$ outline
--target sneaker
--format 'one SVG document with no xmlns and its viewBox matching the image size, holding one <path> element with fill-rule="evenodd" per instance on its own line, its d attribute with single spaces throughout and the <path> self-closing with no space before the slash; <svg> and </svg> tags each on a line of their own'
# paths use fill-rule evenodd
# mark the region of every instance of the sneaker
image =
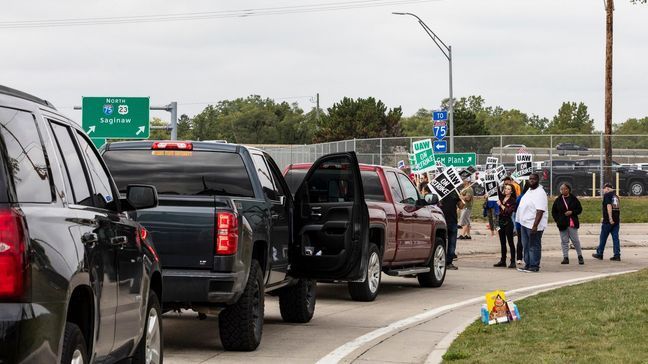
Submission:
<svg viewBox="0 0 648 364">
<path fill-rule="evenodd" d="M 446 267 L 447 270 L 458 270 L 458 267 L 457 267 L 451 263 L 449 264 L 447 264 Z"/>
<path fill-rule="evenodd" d="M 465 238 L 465 236 L 461 235 L 460 235 L 456 238 L 459 240 L 464 240 Z"/>
<path fill-rule="evenodd" d="M 539 268 L 529 268 L 527 271 L 527 272 L 534 273 L 539 273 Z"/>
<path fill-rule="evenodd" d="M 464 239 L 469 240 L 473 239 L 472 238 L 470 235 L 466 235 L 465 237 L 464 235 Z"/>
<path fill-rule="evenodd" d="M 569 259 L 568 257 L 564 257 L 561 263 L 562 264 L 569 264 Z"/>
<path fill-rule="evenodd" d="M 517 260 L 517 265 L 523 265 L 524 264 L 522 260 Z"/>
<path fill-rule="evenodd" d="M 453 260 L 457 260 L 458 258 L 456 254 L 453 254 Z"/>
<path fill-rule="evenodd" d="M 592 257 L 597 259 L 599 260 L 602 260 L 603 258 L 603 256 L 596 253 L 594 253 L 593 252 Z"/>
<path fill-rule="evenodd" d="M 584 265 L 584 260 L 582 255 L 579 255 L 578 258 L 579 265 Z"/>
<path fill-rule="evenodd" d="M 621 260 L 620 256 L 614 256 L 609 259 L 612 261 L 621 261 Z"/>
<path fill-rule="evenodd" d="M 528 272 L 528 267 L 526 266 L 522 268 L 518 268 L 516 269 L 520 272 Z"/>
<path fill-rule="evenodd" d="M 500 227 L 498 226 L 494 229 L 497 231 L 501 230 L 500 229 Z"/>
<path fill-rule="evenodd" d="M 514 261 L 511 261 L 508 267 L 509 268 L 516 268 L 516 265 Z"/>
<path fill-rule="evenodd" d="M 500 260 L 500 261 L 492 266 L 496 267 L 506 267 L 506 264 L 504 260 Z"/>
</svg>

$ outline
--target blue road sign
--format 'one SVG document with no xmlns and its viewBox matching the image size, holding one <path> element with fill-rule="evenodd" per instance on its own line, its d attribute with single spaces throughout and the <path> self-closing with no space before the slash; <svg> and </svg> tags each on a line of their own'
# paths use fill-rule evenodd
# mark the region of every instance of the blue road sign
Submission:
<svg viewBox="0 0 648 364">
<path fill-rule="evenodd" d="M 447 133 L 447 125 L 434 125 L 433 128 L 434 135 L 436 139 L 442 139 L 446 137 Z"/>
<path fill-rule="evenodd" d="M 436 121 L 447 120 L 448 118 L 448 112 L 446 111 L 434 111 L 433 114 L 433 120 Z"/>
<path fill-rule="evenodd" d="M 433 149 L 435 153 L 447 153 L 447 141 L 445 140 L 436 140 L 434 141 L 433 142 Z"/>
</svg>

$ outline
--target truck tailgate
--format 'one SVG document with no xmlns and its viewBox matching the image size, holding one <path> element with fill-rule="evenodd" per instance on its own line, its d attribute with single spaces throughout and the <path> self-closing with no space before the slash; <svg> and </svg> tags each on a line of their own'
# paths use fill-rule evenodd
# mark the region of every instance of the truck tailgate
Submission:
<svg viewBox="0 0 648 364">
<path fill-rule="evenodd" d="M 216 208 L 230 208 L 229 200 L 218 200 L 211 196 L 160 196 L 158 208 L 135 211 L 134 216 L 151 234 L 163 268 L 204 269 L 212 269 L 215 251 L 214 229 L 216 219 L 215 212 Z"/>
</svg>

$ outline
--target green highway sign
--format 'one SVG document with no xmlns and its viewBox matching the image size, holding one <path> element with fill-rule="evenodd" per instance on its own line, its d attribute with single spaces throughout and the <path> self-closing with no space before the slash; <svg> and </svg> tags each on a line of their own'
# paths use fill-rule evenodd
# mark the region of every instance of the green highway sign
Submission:
<svg viewBox="0 0 648 364">
<path fill-rule="evenodd" d="M 107 140 L 104 138 L 91 138 L 91 140 L 97 149 L 101 148 L 102 146 L 106 144 Z"/>
<path fill-rule="evenodd" d="M 439 154 L 435 155 L 436 160 L 440 162 L 449 167 L 451 166 L 456 167 L 461 167 L 476 166 L 476 153 L 449 153 L 447 154 Z"/>
<path fill-rule="evenodd" d="M 145 139 L 149 137 L 150 133 L 150 121 L 149 116 L 150 102 L 148 97 L 83 97 L 82 106 L 82 125 L 85 132 L 92 138 L 113 138 L 136 139 Z"/>
</svg>

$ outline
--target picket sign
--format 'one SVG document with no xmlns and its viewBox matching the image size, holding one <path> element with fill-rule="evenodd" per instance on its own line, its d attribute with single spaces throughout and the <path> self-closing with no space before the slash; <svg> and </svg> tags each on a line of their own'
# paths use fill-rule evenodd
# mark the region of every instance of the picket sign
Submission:
<svg viewBox="0 0 648 364">
<path fill-rule="evenodd" d="M 487 160 L 485 168 L 486 171 L 496 168 L 497 165 L 499 160 L 497 157 L 487 157 Z"/>
<path fill-rule="evenodd" d="M 518 172 L 519 178 L 523 179 L 527 179 L 533 172 L 533 156 L 528 153 L 517 153 L 516 156 L 516 172 Z"/>
</svg>

